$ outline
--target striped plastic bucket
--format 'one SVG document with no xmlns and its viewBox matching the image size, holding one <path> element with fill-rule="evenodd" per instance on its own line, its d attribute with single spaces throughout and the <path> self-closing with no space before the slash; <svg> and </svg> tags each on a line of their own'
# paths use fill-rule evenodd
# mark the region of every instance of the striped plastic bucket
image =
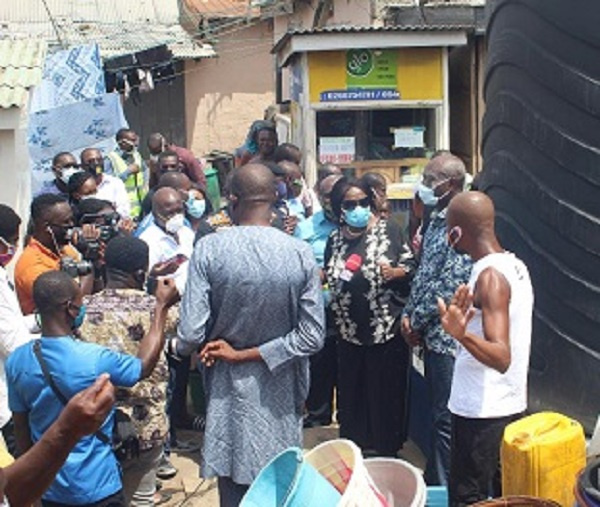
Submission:
<svg viewBox="0 0 600 507">
<path fill-rule="evenodd" d="M 333 485 L 342 495 L 339 507 L 387 507 L 387 502 L 372 480 L 364 463 L 360 449 L 350 440 L 338 439 L 323 443 L 313 449 L 305 456 L 305 460 L 309 463 Z"/>
</svg>

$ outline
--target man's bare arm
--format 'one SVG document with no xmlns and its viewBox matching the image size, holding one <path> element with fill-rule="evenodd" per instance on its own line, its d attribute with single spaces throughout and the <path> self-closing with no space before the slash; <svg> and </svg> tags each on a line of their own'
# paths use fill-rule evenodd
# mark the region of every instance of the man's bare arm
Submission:
<svg viewBox="0 0 600 507">
<path fill-rule="evenodd" d="M 14 412 L 13 416 L 15 439 L 17 453 L 17 457 L 23 454 L 32 447 L 33 443 L 31 439 L 29 424 L 29 417 L 28 413 L 18 413 Z"/>
<path fill-rule="evenodd" d="M 468 286 L 461 285 L 457 290 L 450 304 L 447 308 L 443 301 L 438 301 L 442 325 L 444 329 L 465 347 L 473 357 L 485 365 L 503 373 L 507 371 L 511 362 L 511 358 L 509 338 L 509 317 L 510 287 L 504 276 L 493 268 L 489 268 L 480 273 L 474 295 L 469 294 Z M 466 327 L 473 314 L 471 305 L 472 301 L 480 308 L 482 315 L 484 339 L 466 332 Z"/>
<path fill-rule="evenodd" d="M 146 334 L 140 342 L 137 356 L 142 362 L 142 378 L 147 378 L 152 372 L 164 348 L 164 330 L 167 319 L 168 309 L 179 299 L 179 295 L 172 279 L 159 279 L 157 288 L 155 293 L 156 299 L 156 306 L 150 328 Z"/>
</svg>

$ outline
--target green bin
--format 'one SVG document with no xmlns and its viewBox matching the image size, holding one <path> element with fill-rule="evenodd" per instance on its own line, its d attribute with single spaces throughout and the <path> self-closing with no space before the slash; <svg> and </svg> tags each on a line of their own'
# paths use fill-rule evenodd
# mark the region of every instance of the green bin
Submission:
<svg viewBox="0 0 600 507">
<path fill-rule="evenodd" d="M 218 171 L 211 166 L 210 166 L 205 169 L 205 173 L 207 184 L 207 194 L 210 202 L 214 211 L 220 210 L 221 206 L 221 198 L 218 175 Z"/>
</svg>

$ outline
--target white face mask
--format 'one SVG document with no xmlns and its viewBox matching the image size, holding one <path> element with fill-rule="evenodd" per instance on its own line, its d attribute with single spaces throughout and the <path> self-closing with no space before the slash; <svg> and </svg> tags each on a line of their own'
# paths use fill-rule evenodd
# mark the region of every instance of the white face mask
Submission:
<svg viewBox="0 0 600 507">
<path fill-rule="evenodd" d="M 89 199 L 93 199 L 97 198 L 97 194 L 87 194 L 89 195 L 84 195 L 80 197 L 80 199 L 81 201 Z M 1 504 L 0 507 L 2 507 Z"/>
<path fill-rule="evenodd" d="M 180 213 L 173 216 L 169 218 L 165 224 L 165 228 L 168 233 L 172 234 L 176 234 L 185 224 L 185 219 L 184 215 Z"/>
<path fill-rule="evenodd" d="M 0 503 L 0 507 L 10 507 L 10 504 L 8 499 L 5 493 L 4 497 Z"/>
<path fill-rule="evenodd" d="M 68 167 L 70 168 L 65 168 L 61 170 L 61 174 L 60 178 L 65 185 L 68 185 L 70 178 L 75 174 L 81 171 L 80 169 L 76 168 Z"/>
</svg>

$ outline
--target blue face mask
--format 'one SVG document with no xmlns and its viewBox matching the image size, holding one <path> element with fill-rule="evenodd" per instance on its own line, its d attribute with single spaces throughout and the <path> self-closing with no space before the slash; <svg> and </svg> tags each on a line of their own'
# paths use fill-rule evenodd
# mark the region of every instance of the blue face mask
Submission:
<svg viewBox="0 0 600 507">
<path fill-rule="evenodd" d="M 185 204 L 188 214 L 193 218 L 201 218 L 204 214 L 206 210 L 206 201 L 203 199 L 196 199 L 192 194 L 188 199 Z"/>
<path fill-rule="evenodd" d="M 356 206 L 353 210 L 344 210 L 344 220 L 349 226 L 357 228 L 363 228 L 367 227 L 370 218 L 371 212 L 370 207 Z"/>
<path fill-rule="evenodd" d="M 86 307 L 85 305 L 81 305 L 80 307 L 79 305 L 79 310 L 77 315 L 74 320 L 72 325 L 73 329 L 78 329 L 82 325 L 86 315 Z"/>
<path fill-rule="evenodd" d="M 417 192 L 419 197 L 422 201 L 425 206 L 433 207 L 437 206 L 439 199 L 435 194 L 434 189 L 426 186 L 422 183 L 418 184 Z"/>
</svg>

